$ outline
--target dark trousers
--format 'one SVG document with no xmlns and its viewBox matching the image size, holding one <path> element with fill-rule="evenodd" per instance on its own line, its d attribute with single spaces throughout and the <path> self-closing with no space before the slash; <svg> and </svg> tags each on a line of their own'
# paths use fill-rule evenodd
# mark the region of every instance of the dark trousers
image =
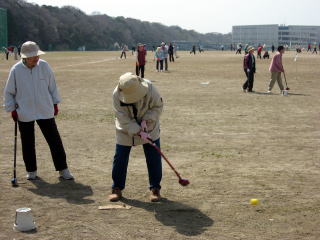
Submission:
<svg viewBox="0 0 320 240">
<path fill-rule="evenodd" d="M 128 163 L 129 159 L 130 152 L 132 147 L 130 146 L 126 146 L 117 144 L 114 157 L 112 171 L 112 175 L 113 183 L 112 188 L 120 188 L 121 190 L 125 188 L 125 184 L 126 180 Z M 155 148 L 149 144 L 144 144 L 143 147 L 146 160 L 149 178 L 149 189 L 155 188 L 159 189 L 161 188 L 160 184 L 162 177 L 162 170 L 161 155 L 157 152 Z M 160 148 L 160 139 L 153 142 Z"/>
<path fill-rule="evenodd" d="M 66 169 L 67 167 L 66 159 L 66 155 L 64 149 L 54 118 L 50 118 L 52 119 L 38 120 L 37 119 L 37 123 L 49 146 L 54 164 L 56 171 L 60 171 Z M 26 171 L 28 172 L 32 172 L 37 170 L 36 154 L 35 145 L 34 121 L 28 122 L 22 122 L 18 121 L 19 129 L 21 138 L 22 146 L 23 159 L 25 163 Z"/>
<path fill-rule="evenodd" d="M 157 60 L 156 67 L 156 68 L 158 71 L 163 70 L 163 60 Z"/>
<path fill-rule="evenodd" d="M 164 58 L 165 70 L 166 71 L 168 71 L 168 58 Z"/>
<path fill-rule="evenodd" d="M 245 72 L 247 79 L 245 83 L 243 85 L 243 89 L 248 89 L 249 92 L 251 92 L 253 87 L 254 79 L 254 73 L 255 72 L 251 71 L 248 73 L 245 69 L 244 73 Z"/>
<path fill-rule="evenodd" d="M 126 52 L 124 51 L 123 50 L 120 57 L 122 60 L 123 55 L 126 59 Z"/>
<path fill-rule="evenodd" d="M 6 55 L 6 60 L 8 60 L 9 56 L 9 52 L 7 52 Z"/>
<path fill-rule="evenodd" d="M 136 65 L 136 75 L 142 77 L 140 78 L 144 78 L 145 65 L 138 65 L 140 66 Z M 141 72 L 141 76 L 140 74 Z"/>
<path fill-rule="evenodd" d="M 174 62 L 174 56 L 172 52 L 171 54 L 170 52 L 169 57 L 170 62 Z"/>
</svg>

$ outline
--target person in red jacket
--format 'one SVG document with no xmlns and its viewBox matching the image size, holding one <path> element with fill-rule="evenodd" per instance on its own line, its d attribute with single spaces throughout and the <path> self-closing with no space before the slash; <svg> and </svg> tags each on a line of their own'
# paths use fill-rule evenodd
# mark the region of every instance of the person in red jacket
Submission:
<svg viewBox="0 0 320 240">
<path fill-rule="evenodd" d="M 309 42 L 308 47 L 307 53 L 308 52 L 310 51 L 311 53 L 311 44 Z"/>
<path fill-rule="evenodd" d="M 262 58 L 261 55 L 263 48 L 264 47 L 260 45 L 257 50 L 257 58 L 261 58 L 260 59 Z"/>
<path fill-rule="evenodd" d="M 142 77 L 140 78 L 144 78 L 145 67 L 146 61 L 146 53 L 147 55 L 145 48 L 143 44 L 139 43 L 137 48 L 136 59 L 136 75 Z"/>
</svg>

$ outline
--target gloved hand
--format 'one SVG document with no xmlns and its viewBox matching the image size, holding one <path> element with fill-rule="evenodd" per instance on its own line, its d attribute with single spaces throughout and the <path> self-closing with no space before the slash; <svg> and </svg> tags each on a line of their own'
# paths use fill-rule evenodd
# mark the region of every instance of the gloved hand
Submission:
<svg viewBox="0 0 320 240">
<path fill-rule="evenodd" d="M 141 123 L 141 127 L 142 131 L 147 132 L 147 124 L 145 120 L 144 119 Z"/>
<path fill-rule="evenodd" d="M 247 69 L 248 74 L 250 71 L 250 69 Z"/>
<path fill-rule="evenodd" d="M 143 131 L 140 131 L 138 135 L 140 136 L 142 140 L 147 141 L 149 140 L 150 136 L 149 134 Z"/>
<path fill-rule="evenodd" d="M 58 106 L 57 104 L 54 104 L 54 116 L 57 116 L 59 111 Z"/>
<path fill-rule="evenodd" d="M 15 110 L 11 112 L 12 119 L 16 122 L 18 119 L 18 115 L 16 110 Z"/>
</svg>

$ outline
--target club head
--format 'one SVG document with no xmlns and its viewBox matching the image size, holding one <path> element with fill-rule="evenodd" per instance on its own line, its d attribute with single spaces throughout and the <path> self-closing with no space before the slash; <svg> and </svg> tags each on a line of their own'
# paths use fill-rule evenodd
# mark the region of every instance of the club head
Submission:
<svg viewBox="0 0 320 240">
<path fill-rule="evenodd" d="M 12 178 L 11 181 L 12 187 L 18 187 L 17 179 L 16 178 Z"/>
<path fill-rule="evenodd" d="M 179 179 L 179 184 L 183 186 L 186 186 L 190 184 L 189 180 L 185 179 L 181 179 L 183 178 Z"/>
<path fill-rule="evenodd" d="M 287 86 L 286 90 L 290 90 L 289 86 L 288 88 Z"/>
</svg>

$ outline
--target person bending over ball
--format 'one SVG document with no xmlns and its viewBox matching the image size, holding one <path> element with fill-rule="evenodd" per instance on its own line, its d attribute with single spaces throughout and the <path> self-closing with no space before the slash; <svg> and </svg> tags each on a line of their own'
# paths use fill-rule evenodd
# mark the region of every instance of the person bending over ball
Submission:
<svg viewBox="0 0 320 240">
<path fill-rule="evenodd" d="M 115 112 L 116 142 L 116 146 L 112 169 L 112 176 L 113 182 L 112 189 L 112 193 L 109 197 L 109 201 L 118 201 L 122 196 L 122 191 L 125 187 L 126 177 L 130 151 L 132 146 L 143 145 L 144 152 L 146 160 L 149 177 L 149 189 L 151 190 L 150 201 L 155 202 L 160 200 L 160 184 L 162 177 L 162 170 L 161 155 L 157 152 L 155 148 L 145 141 L 149 139 L 160 148 L 160 125 L 159 118 L 162 112 L 163 106 L 163 101 L 156 87 L 149 81 L 131 73 L 126 73 L 120 77 L 119 82 L 113 93 L 113 107 Z"/>
</svg>

